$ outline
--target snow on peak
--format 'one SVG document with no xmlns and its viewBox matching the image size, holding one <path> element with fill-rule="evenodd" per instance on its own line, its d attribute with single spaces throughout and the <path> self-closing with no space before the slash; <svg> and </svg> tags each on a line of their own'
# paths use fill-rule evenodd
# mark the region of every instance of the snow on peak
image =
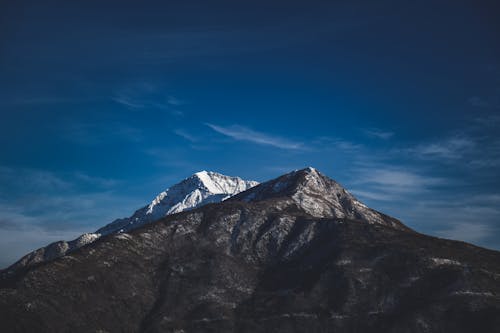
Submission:
<svg viewBox="0 0 500 333">
<path fill-rule="evenodd" d="M 284 200 L 289 200 L 311 216 L 323 218 L 343 218 L 361 220 L 371 224 L 375 223 L 389 225 L 398 228 L 407 229 L 396 220 L 387 218 L 382 214 L 366 206 L 351 194 L 341 185 L 332 179 L 328 178 L 312 167 L 308 167 L 303 169 L 294 171 L 259 185 L 252 189 L 234 197 L 232 200 L 240 200 L 248 202 L 261 201 L 276 198 L 280 198 Z"/>
<path fill-rule="evenodd" d="M 150 204 L 135 212 L 131 217 L 117 220 L 98 230 L 99 233 L 106 234 L 131 230 L 143 224 L 155 221 L 167 215 L 172 214 L 191 209 L 210 203 L 215 203 L 220 202 L 236 194 L 246 190 L 258 184 L 258 182 L 244 180 L 238 177 L 233 177 L 214 172 L 204 170 L 194 174 L 175 185 L 167 189 L 154 198 Z"/>
<path fill-rule="evenodd" d="M 258 184 L 258 182 L 252 181 L 245 181 L 238 177 L 234 177 L 223 175 L 219 173 L 213 172 L 201 171 L 194 174 L 201 182 L 204 187 L 212 194 L 226 194 L 230 196 L 236 194 L 245 190 Z"/>
</svg>

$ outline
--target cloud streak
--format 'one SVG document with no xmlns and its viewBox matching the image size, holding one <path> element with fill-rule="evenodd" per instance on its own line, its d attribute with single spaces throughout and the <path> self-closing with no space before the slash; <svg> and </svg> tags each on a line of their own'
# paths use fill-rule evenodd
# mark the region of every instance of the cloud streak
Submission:
<svg viewBox="0 0 500 333">
<path fill-rule="evenodd" d="M 417 146 L 413 148 L 408 149 L 409 152 L 414 154 L 418 157 L 426 159 L 445 159 L 452 160 L 460 158 L 476 147 L 476 142 L 472 138 L 461 136 L 456 136 L 439 141 L 426 144 L 422 144 Z"/>
<path fill-rule="evenodd" d="M 390 188 L 394 189 L 398 192 L 402 192 L 411 191 L 424 188 L 430 186 L 442 184 L 445 180 L 434 177 L 424 176 L 408 170 L 402 169 L 396 169 L 385 166 L 380 168 L 371 168 L 358 169 L 356 176 L 358 180 L 357 183 L 379 186 L 386 188 Z"/>
<path fill-rule="evenodd" d="M 437 231 L 436 234 L 439 236 L 450 239 L 466 241 L 471 242 L 477 242 L 481 241 L 489 236 L 492 232 L 492 228 L 488 225 L 480 223 L 472 223 L 456 223 L 449 226 L 449 228 Z"/>
<path fill-rule="evenodd" d="M 165 93 L 165 89 L 149 82 L 137 82 L 137 83 L 130 85 L 118 90 L 111 98 L 112 101 L 131 110 L 159 110 L 164 111 L 176 116 L 184 115 L 182 114 L 184 113 L 177 108 L 185 104 L 186 102 L 174 96 Z"/>
<path fill-rule="evenodd" d="M 370 137 L 383 140 L 387 140 L 393 137 L 394 136 L 394 132 L 389 131 L 385 131 L 380 129 L 374 128 L 370 128 L 372 129 L 365 129 L 364 132 L 368 137 Z"/>
<path fill-rule="evenodd" d="M 178 136 L 192 143 L 195 143 L 199 141 L 195 136 L 186 131 L 182 129 L 176 129 L 172 132 Z"/>
<path fill-rule="evenodd" d="M 352 153 L 357 153 L 361 151 L 364 147 L 363 145 L 346 140 L 338 138 L 331 137 L 325 136 L 321 136 L 323 137 L 319 137 L 312 141 L 313 146 L 320 150 L 329 150 L 336 149 L 341 150 L 345 152 Z"/>
<path fill-rule="evenodd" d="M 206 125 L 218 133 L 231 138 L 235 140 L 241 141 L 245 141 L 257 144 L 262 145 L 270 146 L 282 149 L 293 150 L 304 150 L 306 149 L 305 145 L 301 142 L 293 141 L 285 138 L 279 137 L 256 131 L 252 129 L 242 126 L 238 125 L 234 125 L 226 127 L 216 125 L 208 123 Z"/>
</svg>

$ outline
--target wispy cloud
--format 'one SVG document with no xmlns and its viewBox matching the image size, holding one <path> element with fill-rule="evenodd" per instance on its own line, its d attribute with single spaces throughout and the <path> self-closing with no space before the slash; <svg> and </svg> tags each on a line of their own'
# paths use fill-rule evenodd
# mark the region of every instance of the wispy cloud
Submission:
<svg viewBox="0 0 500 333">
<path fill-rule="evenodd" d="M 353 184 L 352 192 L 357 195 L 363 198 L 379 201 L 390 201 L 406 199 L 412 196 L 421 194 L 436 186 L 446 184 L 445 179 L 419 174 L 413 171 L 386 166 L 375 166 L 371 168 L 362 168 L 354 169 L 352 175 L 353 179 L 351 183 Z"/>
<path fill-rule="evenodd" d="M 398 192 L 409 191 L 427 186 L 437 185 L 443 182 L 441 179 L 432 177 L 423 176 L 407 170 L 395 169 L 363 169 L 358 172 L 358 177 L 360 177 L 360 182 L 380 186 L 398 189 Z"/>
<path fill-rule="evenodd" d="M 495 195 L 476 195 L 468 193 L 441 193 L 440 195 L 431 197 L 417 201 L 414 204 L 401 208 L 405 210 L 404 214 L 420 228 L 429 233 L 441 237 L 471 242 L 481 245 L 498 248 L 498 222 L 500 218 L 500 210 L 496 201 Z"/>
<path fill-rule="evenodd" d="M 177 135 L 192 143 L 195 143 L 199 141 L 198 138 L 186 131 L 182 129 L 176 129 L 172 132 Z"/>
<path fill-rule="evenodd" d="M 393 137 L 394 136 L 394 132 L 382 130 L 377 128 L 372 128 L 368 129 L 364 129 L 363 132 L 369 137 L 370 137 L 378 139 L 387 140 Z"/>
<path fill-rule="evenodd" d="M 457 223 L 451 224 L 448 228 L 439 230 L 436 233 L 438 236 L 450 239 L 465 241 L 470 242 L 479 242 L 486 238 L 491 234 L 492 230 L 491 226 L 481 223 L 472 223 Z"/>
<path fill-rule="evenodd" d="M 343 139 L 325 136 L 320 136 L 322 137 L 318 137 L 312 141 L 312 145 L 318 150 L 325 150 L 338 149 L 346 152 L 355 153 L 360 151 L 365 147 L 361 144 L 357 143 Z"/>
<path fill-rule="evenodd" d="M 306 149 L 304 143 L 295 141 L 280 137 L 271 135 L 253 130 L 244 126 L 236 125 L 225 127 L 207 123 L 206 125 L 215 131 L 221 134 L 236 140 L 251 142 L 257 144 L 270 146 L 283 149 L 296 150 L 302 150 Z"/>
<path fill-rule="evenodd" d="M 178 106 L 185 104 L 185 101 L 179 99 L 174 96 L 170 95 L 167 98 L 167 102 L 169 105 Z"/>
<path fill-rule="evenodd" d="M 430 141 L 418 144 L 412 147 L 392 150 L 395 157 L 401 157 L 401 153 L 405 153 L 408 157 L 424 161 L 454 164 L 460 168 L 489 169 L 500 166 L 500 141 L 496 134 L 500 118 L 493 116 L 489 116 L 475 119 L 471 122 L 468 127 L 462 130 L 460 134 L 450 135 L 434 141 Z"/>
<path fill-rule="evenodd" d="M 368 199 L 378 201 L 392 201 L 396 199 L 397 195 L 395 194 L 377 191 L 373 190 L 372 191 L 355 188 L 349 191 L 353 193 L 353 194 L 359 197 L 364 199 Z"/>
<path fill-rule="evenodd" d="M 185 101 L 165 92 L 165 88 L 159 86 L 148 82 L 139 82 L 120 89 L 110 98 L 115 102 L 132 110 L 158 110 L 165 111 L 173 115 L 179 116 L 184 114 L 183 112 L 177 108 L 183 105 Z"/>
<path fill-rule="evenodd" d="M 177 109 L 172 108 L 181 104 L 175 102 L 169 97 L 164 101 L 157 101 L 142 99 L 131 98 L 130 96 L 120 95 L 112 98 L 113 101 L 126 107 L 130 109 L 142 110 L 149 109 L 165 110 L 166 111 L 173 115 L 179 116 L 183 115 L 183 112 Z"/>
<path fill-rule="evenodd" d="M 418 145 L 415 147 L 407 149 L 408 152 L 417 156 L 417 157 L 429 159 L 457 159 L 462 157 L 476 147 L 476 141 L 470 137 L 462 136 L 455 136 L 453 137 L 447 138 L 440 141 L 432 142 Z"/>
<path fill-rule="evenodd" d="M 112 98 L 113 101 L 124 106 L 131 108 L 137 109 L 144 108 L 146 105 L 139 102 L 131 99 L 126 96 L 122 95 L 118 96 L 116 96 Z"/>
</svg>

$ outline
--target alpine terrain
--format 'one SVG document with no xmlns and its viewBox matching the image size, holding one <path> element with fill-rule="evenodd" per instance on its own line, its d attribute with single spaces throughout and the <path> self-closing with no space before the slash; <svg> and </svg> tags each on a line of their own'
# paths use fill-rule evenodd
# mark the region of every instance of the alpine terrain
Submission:
<svg viewBox="0 0 500 333">
<path fill-rule="evenodd" d="M 61 256 L 27 265 L 15 264 L 0 273 L 0 332 L 11 332 L 500 332 L 500 253 L 461 242 L 431 237 L 415 232 L 396 219 L 367 207 L 336 182 L 312 168 L 305 168 L 258 185 L 212 173 L 198 173 L 159 195 L 151 204 L 139 210 L 130 218 L 116 221 L 99 230 L 100 237 Z"/>
<path fill-rule="evenodd" d="M 232 177 L 213 172 L 201 171 L 160 193 L 151 203 L 136 211 L 131 217 L 118 219 L 101 228 L 93 233 L 86 233 L 71 241 L 58 241 L 36 250 L 26 255 L 13 265 L 18 268 L 28 266 L 55 259 L 93 242 L 103 235 L 126 232 L 161 218 L 167 215 L 195 208 L 208 203 L 220 202 L 240 192 L 249 189 L 259 183 L 254 181 L 245 181 L 238 177 Z"/>
</svg>

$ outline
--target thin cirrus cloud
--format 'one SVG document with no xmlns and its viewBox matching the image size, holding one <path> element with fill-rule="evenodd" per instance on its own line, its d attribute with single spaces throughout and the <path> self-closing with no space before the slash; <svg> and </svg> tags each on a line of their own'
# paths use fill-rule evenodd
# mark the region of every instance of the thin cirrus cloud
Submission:
<svg viewBox="0 0 500 333">
<path fill-rule="evenodd" d="M 167 88 L 163 85 L 154 83 L 147 81 L 140 81 L 138 82 L 131 83 L 117 90 L 111 98 L 112 101 L 131 110 L 158 110 L 165 111 L 178 116 L 183 115 L 183 112 L 177 108 L 187 103 L 185 101 L 171 94 L 166 93 Z"/>
<path fill-rule="evenodd" d="M 375 128 L 370 128 L 372 129 L 365 129 L 364 132 L 366 135 L 372 138 L 382 139 L 383 140 L 387 140 L 393 137 L 395 132 L 387 131 Z"/>
<path fill-rule="evenodd" d="M 256 131 L 252 129 L 242 126 L 238 125 L 234 125 L 225 127 L 212 124 L 206 123 L 207 126 L 218 133 L 231 138 L 235 140 L 244 141 L 250 142 L 262 145 L 270 146 L 282 149 L 295 150 L 302 150 L 306 149 L 305 145 L 301 142 L 293 141 L 285 138 L 279 137 Z"/>
<path fill-rule="evenodd" d="M 406 208 L 406 213 L 409 219 L 414 221 L 417 225 L 431 233 L 441 237 L 471 242 L 489 247 L 498 247 L 497 226 L 500 215 L 496 195 L 471 195 L 467 193 L 463 194 L 450 194 L 442 193 L 441 195 L 432 197 L 426 200 L 420 200 L 414 204 Z M 482 202 L 487 197 L 493 200 Z"/>
<path fill-rule="evenodd" d="M 478 242 L 483 240 L 491 235 L 492 229 L 489 225 L 482 223 L 472 223 L 469 222 L 465 223 L 456 223 L 451 225 L 447 228 L 438 231 L 435 233 L 439 236 L 446 238 L 458 240 L 464 240 L 470 242 Z"/>
<path fill-rule="evenodd" d="M 352 182 L 354 186 L 352 192 L 361 197 L 378 201 L 391 201 L 399 199 L 403 196 L 412 195 L 427 191 L 432 187 L 445 184 L 446 180 L 439 178 L 426 175 L 422 175 L 408 170 L 400 169 L 391 169 L 386 167 L 381 169 L 373 168 L 366 168 L 354 170 L 356 180 Z"/>
<path fill-rule="evenodd" d="M 417 147 L 409 149 L 408 151 L 422 158 L 456 159 L 461 157 L 473 148 L 475 147 L 476 143 L 472 138 L 466 137 L 453 137 L 440 141 L 426 144 L 418 145 Z"/>
<path fill-rule="evenodd" d="M 142 98 L 128 96 L 124 94 L 120 94 L 111 98 L 114 102 L 133 110 L 151 109 L 164 110 L 168 112 L 173 115 L 179 116 L 183 115 L 183 112 L 173 108 L 184 104 L 181 100 L 174 98 L 176 97 L 169 96 L 165 98 L 154 99 Z"/>
<path fill-rule="evenodd" d="M 199 141 L 198 138 L 186 131 L 182 129 L 176 129 L 172 132 L 178 136 L 192 143 L 195 143 Z"/>
<path fill-rule="evenodd" d="M 384 186 L 402 189 L 411 189 L 418 188 L 430 185 L 435 185 L 443 182 L 438 178 L 422 176 L 415 173 L 403 170 L 396 170 L 382 169 L 380 170 L 371 170 L 365 173 L 365 177 L 364 181 L 368 183 L 375 184 L 380 186 Z"/>
</svg>

